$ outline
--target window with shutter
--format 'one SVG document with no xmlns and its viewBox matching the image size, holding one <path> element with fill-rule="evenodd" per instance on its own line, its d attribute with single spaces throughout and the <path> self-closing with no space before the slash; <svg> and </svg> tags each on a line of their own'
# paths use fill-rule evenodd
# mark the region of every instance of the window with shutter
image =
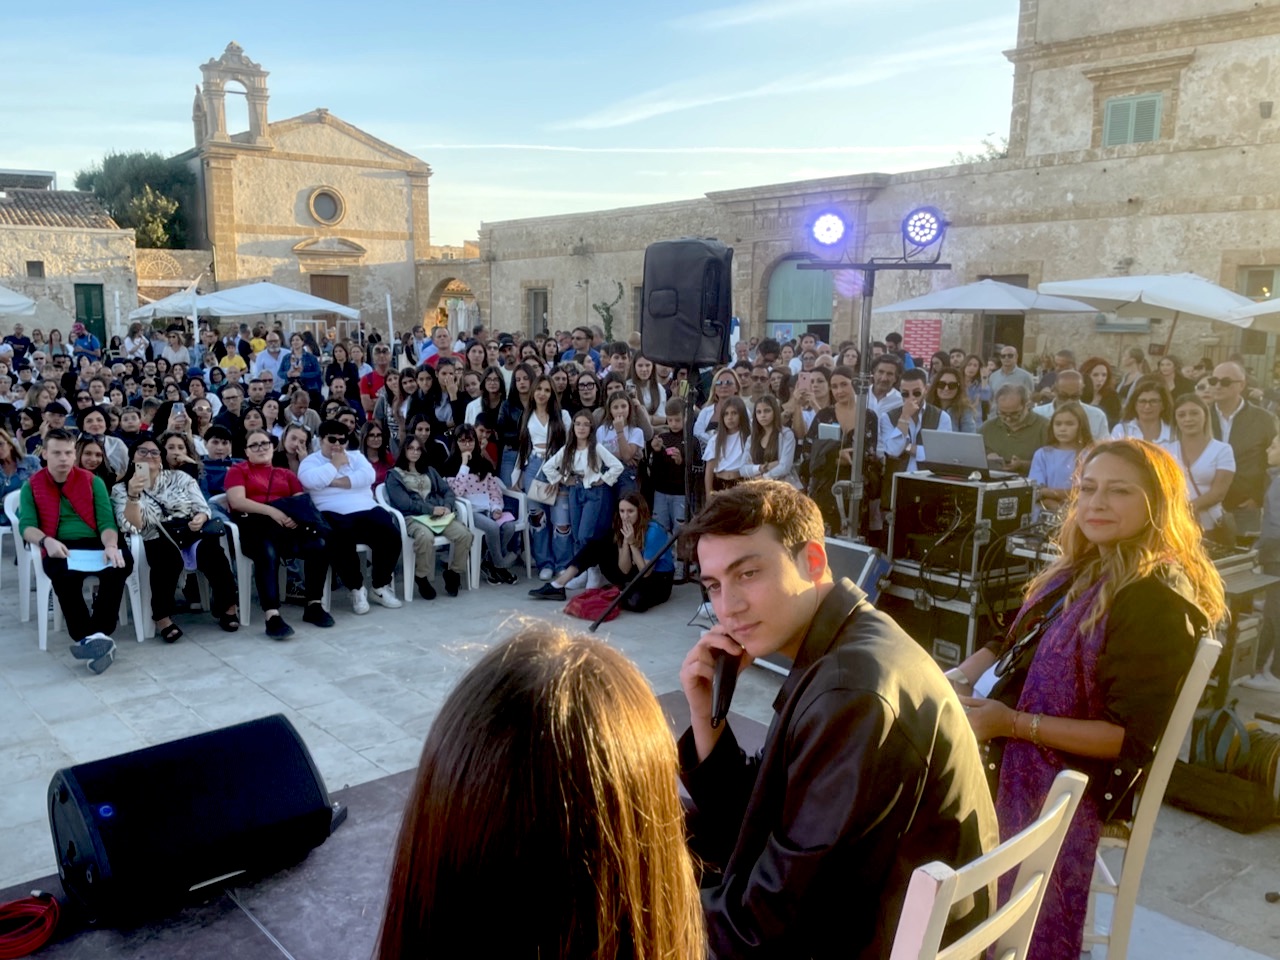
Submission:
<svg viewBox="0 0 1280 960">
<path fill-rule="evenodd" d="M 1137 96 L 1114 98 L 1107 101 L 1105 107 L 1103 134 L 1103 146 L 1115 146 L 1134 143 L 1154 142 L 1159 139 L 1161 115 L 1162 94 L 1149 94 Z"/>
</svg>

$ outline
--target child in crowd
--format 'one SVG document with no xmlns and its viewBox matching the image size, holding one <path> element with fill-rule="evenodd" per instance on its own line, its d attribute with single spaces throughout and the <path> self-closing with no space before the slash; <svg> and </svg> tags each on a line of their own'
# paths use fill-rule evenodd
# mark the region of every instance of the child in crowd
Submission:
<svg viewBox="0 0 1280 960">
<path fill-rule="evenodd" d="M 730 396 L 720 401 L 719 425 L 711 436 L 706 449 L 706 471 L 705 475 L 706 493 L 708 497 L 715 491 L 729 489 L 741 481 L 743 468 L 750 464 L 749 449 L 751 435 L 750 418 L 744 401 L 739 396 Z"/>
<path fill-rule="evenodd" d="M 225 426 L 214 425 L 207 430 L 204 440 L 207 453 L 202 459 L 203 467 L 203 480 L 202 489 L 210 503 L 211 512 L 225 521 L 231 519 L 224 507 L 210 498 L 225 493 L 225 483 L 228 470 L 233 466 L 245 462 L 243 459 L 232 457 L 232 437 L 230 432 Z"/>
<path fill-rule="evenodd" d="M 1039 519 L 1042 512 L 1057 513 L 1068 500 L 1079 453 L 1093 442 L 1086 413 L 1078 402 L 1069 401 L 1056 408 L 1050 420 L 1045 445 L 1036 450 L 1033 455 L 1028 477 L 1037 484 L 1032 513 L 1033 522 Z"/>
<path fill-rule="evenodd" d="M 651 442 L 650 470 L 649 474 L 653 492 L 653 517 L 670 535 L 687 518 L 686 479 L 685 415 L 686 401 L 678 396 L 667 400 L 664 406 L 665 426 L 656 432 Z M 680 557 L 676 565 L 676 579 L 684 580 L 684 558 Z"/>
<path fill-rule="evenodd" d="M 637 426 L 630 426 L 633 415 L 633 401 L 625 392 L 615 392 L 608 399 L 606 407 L 607 415 L 597 429 L 597 442 L 619 459 L 625 466 L 615 486 L 615 496 L 619 498 L 638 489 L 637 467 L 644 454 L 644 438 L 642 430 Z"/>
</svg>

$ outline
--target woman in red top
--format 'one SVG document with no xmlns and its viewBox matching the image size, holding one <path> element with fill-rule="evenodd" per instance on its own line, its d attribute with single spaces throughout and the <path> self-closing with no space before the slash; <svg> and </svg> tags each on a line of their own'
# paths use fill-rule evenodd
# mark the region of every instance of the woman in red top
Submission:
<svg viewBox="0 0 1280 960">
<path fill-rule="evenodd" d="M 385 483 L 388 472 L 396 463 L 388 452 L 383 425 L 375 420 L 364 424 L 360 431 L 359 449 L 373 467 L 375 472 L 375 485 Z"/>
<path fill-rule="evenodd" d="M 303 557 L 306 604 L 303 621 L 322 627 L 333 626 L 334 620 L 320 603 L 329 567 L 323 540 L 300 527 L 286 512 L 273 504 L 283 498 L 306 495 L 297 475 L 288 469 L 272 465 L 273 442 L 266 430 L 254 429 L 246 435 L 247 462 L 236 464 L 227 471 L 225 483 L 228 505 L 235 514 L 242 550 L 252 559 L 260 602 L 265 615 L 267 636 L 282 641 L 295 632 L 281 617 L 278 570 L 281 560 L 296 556 Z"/>
</svg>

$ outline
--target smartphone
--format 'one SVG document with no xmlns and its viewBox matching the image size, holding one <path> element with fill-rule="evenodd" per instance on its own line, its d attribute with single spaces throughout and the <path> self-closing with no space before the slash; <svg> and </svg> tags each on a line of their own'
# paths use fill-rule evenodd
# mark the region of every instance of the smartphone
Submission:
<svg viewBox="0 0 1280 960">
<path fill-rule="evenodd" d="M 805 390 L 810 388 L 812 375 L 811 372 L 803 371 L 797 375 L 797 390 Z"/>
<path fill-rule="evenodd" d="M 820 423 L 818 427 L 818 439 L 823 440 L 840 442 L 842 439 L 842 431 L 839 423 Z"/>
<path fill-rule="evenodd" d="M 135 467 L 135 473 L 143 478 L 144 480 L 149 482 L 150 478 L 150 465 L 143 462 L 136 462 Z"/>
</svg>

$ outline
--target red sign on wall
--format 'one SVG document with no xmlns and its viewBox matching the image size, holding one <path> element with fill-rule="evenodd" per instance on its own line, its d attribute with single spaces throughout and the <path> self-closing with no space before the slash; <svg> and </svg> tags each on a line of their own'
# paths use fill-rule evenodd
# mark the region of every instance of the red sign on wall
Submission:
<svg viewBox="0 0 1280 960">
<path fill-rule="evenodd" d="M 904 321 L 903 328 L 903 349 L 912 355 L 922 365 L 927 367 L 929 358 L 941 349 L 943 319 L 912 318 Z"/>
</svg>

